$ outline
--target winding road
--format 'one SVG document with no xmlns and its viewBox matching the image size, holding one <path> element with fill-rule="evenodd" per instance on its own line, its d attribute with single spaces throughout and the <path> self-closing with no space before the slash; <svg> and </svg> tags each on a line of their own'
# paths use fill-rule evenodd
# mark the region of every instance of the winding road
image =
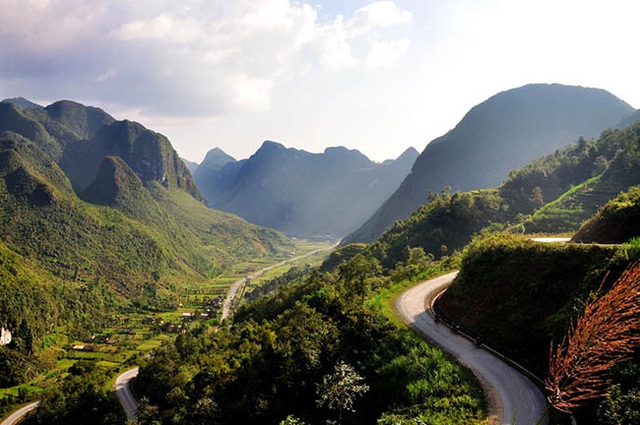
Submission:
<svg viewBox="0 0 640 425">
<path fill-rule="evenodd" d="M 115 388 L 117 396 L 125 412 L 128 422 L 134 422 L 137 418 L 137 402 L 130 386 L 130 382 L 138 373 L 139 368 L 137 367 L 132 369 L 128 370 L 117 377 L 115 383 Z M 15 425 L 22 421 L 27 414 L 37 408 L 40 402 L 33 402 L 13 412 L 0 423 L 0 425 Z"/>
<path fill-rule="evenodd" d="M 454 272 L 424 282 L 405 291 L 397 300 L 396 307 L 405 322 L 418 333 L 431 340 L 454 356 L 456 360 L 468 367 L 479 379 L 486 391 L 489 405 L 489 424 L 511 425 L 516 417 L 516 425 L 531 425 L 536 423 L 543 413 L 546 406 L 545 398 L 540 391 L 529 379 L 483 349 L 476 348 L 471 341 L 453 332 L 448 328 L 435 322 L 432 311 L 433 301 L 447 289 L 458 273 Z M 138 373 L 137 367 L 125 372 L 117 377 L 115 384 L 116 393 L 129 422 L 137 419 L 137 402 L 130 388 L 130 382 Z M 15 425 L 30 411 L 37 407 L 37 402 L 23 407 L 2 421 L 0 425 Z M 244 279 L 235 283 L 229 293 L 224 316 L 228 315 L 231 302 Z M 286 261 L 259 271 L 250 277 L 254 277 L 273 267 L 286 263 Z M 543 425 L 549 422 L 544 420 Z"/>
<path fill-rule="evenodd" d="M 125 412 L 128 421 L 135 421 L 137 418 L 137 401 L 131 389 L 130 383 L 132 379 L 138 375 L 139 368 L 136 367 L 123 373 L 116 378 L 115 385 L 116 394 Z"/>
<path fill-rule="evenodd" d="M 451 284 L 458 272 L 454 272 L 422 283 L 406 291 L 397 299 L 396 308 L 406 323 L 417 332 L 431 340 L 450 353 L 461 363 L 473 371 L 481 382 L 488 396 L 490 424 L 508 425 L 513 423 L 515 417 L 517 425 L 534 425 L 542 415 L 546 407 L 546 401 L 540 390 L 526 377 L 484 349 L 476 348 L 471 341 L 454 333 L 447 327 L 436 323 L 431 312 L 434 300 Z M 542 424 L 547 424 L 546 419 Z"/>
<path fill-rule="evenodd" d="M 19 423 L 28 413 L 32 411 L 38 406 L 39 402 L 33 402 L 21 408 L 14 411 L 0 423 L 0 425 L 14 425 Z"/>
<path fill-rule="evenodd" d="M 308 257 L 323 251 L 331 250 L 340 244 L 336 243 L 329 247 L 318 249 L 297 257 L 292 258 L 259 270 L 252 274 L 233 283 L 223 303 L 221 315 L 221 321 L 224 321 L 230 314 L 232 304 L 240 287 L 249 280 L 252 280 L 272 269 L 294 261 L 303 258 Z"/>
</svg>

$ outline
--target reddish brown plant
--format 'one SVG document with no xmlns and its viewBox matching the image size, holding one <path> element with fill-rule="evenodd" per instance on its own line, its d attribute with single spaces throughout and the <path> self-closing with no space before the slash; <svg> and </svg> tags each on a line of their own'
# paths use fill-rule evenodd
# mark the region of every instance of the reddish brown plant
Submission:
<svg viewBox="0 0 640 425">
<path fill-rule="evenodd" d="M 569 330 L 562 343 L 555 347 L 551 344 L 550 353 L 549 376 L 544 382 L 549 393 L 548 400 L 551 406 L 561 411 L 569 413 L 586 400 L 605 396 L 610 385 L 610 380 L 607 373 L 612 366 L 629 358 L 635 349 L 640 346 L 640 262 L 635 262 L 616 281 L 608 292 L 598 296 L 602 288 L 586 303 L 584 315 L 571 323 Z"/>
</svg>

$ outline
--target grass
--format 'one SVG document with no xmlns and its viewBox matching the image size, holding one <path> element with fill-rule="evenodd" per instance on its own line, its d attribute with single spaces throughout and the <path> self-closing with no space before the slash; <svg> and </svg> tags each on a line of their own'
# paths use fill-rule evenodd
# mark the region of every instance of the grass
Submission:
<svg viewBox="0 0 640 425">
<path fill-rule="evenodd" d="M 408 329 L 407 325 L 403 320 L 395 307 L 398 297 L 408 289 L 424 281 L 443 275 L 452 271 L 451 269 L 446 269 L 438 265 L 423 272 L 411 279 L 403 280 L 379 292 L 367 301 L 368 306 L 376 309 L 395 326 L 400 329 Z M 425 345 L 427 351 L 439 367 L 445 370 L 452 370 L 445 364 L 456 364 L 460 369 L 460 373 L 463 380 L 471 384 L 470 390 L 474 397 L 480 400 L 481 411 L 485 418 L 487 414 L 487 401 L 481 383 L 471 371 L 458 363 L 456 359 L 448 353 L 436 347 L 414 332 L 409 332 L 409 339 L 415 342 L 415 346 Z M 443 404 L 436 406 L 444 412 L 453 408 L 452 399 L 447 398 L 440 400 Z M 449 388 L 453 383 L 449 381 L 449 377 L 443 376 L 435 385 L 441 388 Z M 422 380 L 410 385 L 409 392 L 415 387 L 425 383 L 428 381 Z M 472 423 L 486 423 L 482 419 Z M 452 420 L 447 415 L 445 420 Z M 460 395 L 465 397 L 470 395 Z"/>
<path fill-rule="evenodd" d="M 377 309 L 397 327 L 406 327 L 406 325 L 395 307 L 398 297 L 404 292 L 410 288 L 424 281 L 449 273 L 453 269 L 444 269 L 438 265 L 424 271 L 410 280 L 403 280 L 390 286 L 380 291 L 373 297 L 367 301 L 367 305 Z"/>
<path fill-rule="evenodd" d="M 137 346 L 137 351 L 142 351 L 140 352 L 149 351 L 160 347 L 162 343 L 160 340 L 154 339 L 150 339 L 152 340 L 148 340 Z"/>
<path fill-rule="evenodd" d="M 414 281 L 405 280 L 381 291 L 367 302 L 368 306 L 378 309 L 383 316 L 390 320 L 391 323 L 398 327 L 405 327 L 406 325 L 395 307 L 398 298 L 402 293 L 416 284 Z"/>
</svg>

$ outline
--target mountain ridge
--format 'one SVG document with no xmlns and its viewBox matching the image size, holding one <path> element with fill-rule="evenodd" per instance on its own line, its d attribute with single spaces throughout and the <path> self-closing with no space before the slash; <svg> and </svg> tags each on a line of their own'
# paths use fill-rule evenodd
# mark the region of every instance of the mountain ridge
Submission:
<svg viewBox="0 0 640 425">
<path fill-rule="evenodd" d="M 116 155 L 120 157 L 130 166 L 143 182 L 158 181 L 166 187 L 175 187 L 186 191 L 200 201 L 204 199 L 197 189 L 191 174 L 166 137 L 146 128 L 138 123 L 126 120 L 119 121 L 101 109 L 83 105 L 74 101 L 62 100 L 53 103 L 44 108 L 33 108 L 23 109 L 10 101 L 0 102 L 0 132 L 11 131 L 21 134 L 34 142 L 55 160 L 68 176 L 75 190 L 80 193 L 93 182 L 104 157 Z"/>
<path fill-rule="evenodd" d="M 400 186 L 365 223 L 344 239 L 344 243 L 373 241 L 397 220 L 405 218 L 419 206 L 427 202 L 429 190 L 438 193 L 445 188 L 464 191 L 498 186 L 507 177 L 510 171 L 525 165 L 531 160 L 572 143 L 579 136 L 593 137 L 606 128 L 613 126 L 636 111 L 623 101 L 604 90 L 554 84 L 531 84 L 499 93 L 472 108 L 452 130 L 430 142 L 415 162 L 411 172 L 403 181 Z"/>
<path fill-rule="evenodd" d="M 396 159 L 378 163 L 370 160 L 359 151 L 340 146 L 327 148 L 321 153 L 313 153 L 294 148 L 288 148 L 278 142 L 266 140 L 257 151 L 246 160 L 238 161 L 229 160 L 216 168 L 202 164 L 203 170 L 196 172 L 196 182 L 212 207 L 239 215 L 251 222 L 273 228 L 295 236 L 339 238 L 352 229 L 369 214 L 394 190 L 410 168 L 418 153 L 414 148 L 407 149 Z M 217 158 L 222 151 L 211 152 L 211 158 Z M 210 179 L 202 178 L 208 171 Z"/>
</svg>

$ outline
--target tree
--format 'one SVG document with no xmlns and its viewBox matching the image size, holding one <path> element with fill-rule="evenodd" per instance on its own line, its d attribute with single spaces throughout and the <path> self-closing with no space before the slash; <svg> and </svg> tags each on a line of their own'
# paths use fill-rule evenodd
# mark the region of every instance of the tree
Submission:
<svg viewBox="0 0 640 425">
<path fill-rule="evenodd" d="M 340 267 L 340 276 L 344 283 L 353 285 L 357 294 L 363 299 L 368 292 L 369 288 L 368 282 L 371 278 L 382 275 L 382 269 L 379 261 L 375 258 L 369 259 L 362 254 L 358 254 L 347 264 Z"/>
<path fill-rule="evenodd" d="M 283 421 L 281 421 L 279 425 L 306 425 L 305 422 L 292 415 L 287 416 Z"/>
<path fill-rule="evenodd" d="M 532 190 L 529 199 L 529 203 L 532 211 L 534 211 L 540 208 L 544 205 L 544 195 L 542 190 L 539 186 L 535 186 Z"/>
<path fill-rule="evenodd" d="M 359 375 L 352 366 L 340 360 L 334 367 L 334 372 L 324 376 L 322 383 L 317 386 L 317 403 L 319 407 L 326 407 L 331 410 L 336 412 L 338 418 L 337 423 L 341 424 L 344 411 L 355 412 L 354 405 L 356 398 L 364 394 L 369 390 L 369 385 L 362 383 L 365 379 Z"/>
</svg>

